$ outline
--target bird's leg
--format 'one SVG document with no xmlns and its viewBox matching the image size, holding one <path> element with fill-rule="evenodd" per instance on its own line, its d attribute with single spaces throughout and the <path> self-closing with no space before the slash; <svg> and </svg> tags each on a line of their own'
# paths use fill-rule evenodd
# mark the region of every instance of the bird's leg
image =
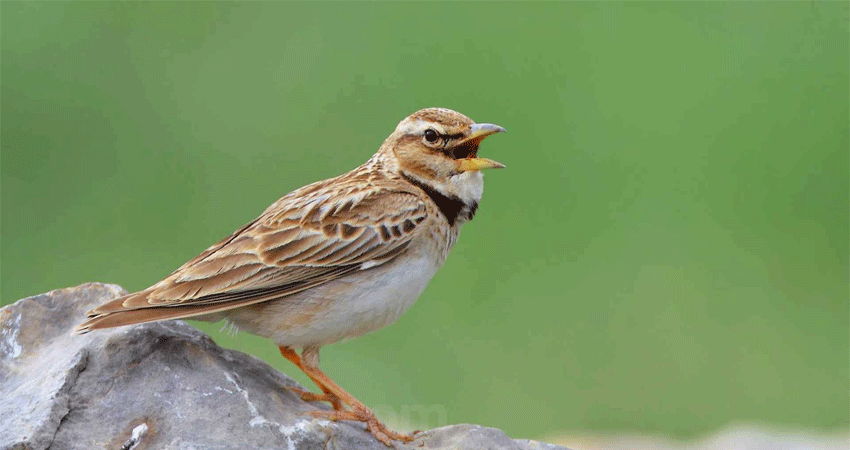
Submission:
<svg viewBox="0 0 850 450">
<path fill-rule="evenodd" d="M 379 421 L 372 411 L 352 395 L 345 391 L 318 368 L 318 347 L 306 347 L 302 353 L 299 367 L 303 371 L 328 395 L 334 397 L 343 403 L 351 407 L 351 410 L 337 409 L 333 411 L 325 411 L 317 410 L 309 413 L 314 416 L 336 421 L 341 420 L 349 420 L 363 422 L 367 425 L 367 429 L 380 441 L 388 446 L 393 446 L 392 440 L 397 440 L 408 443 L 414 439 L 413 435 L 401 434 L 389 429 Z"/>
<path fill-rule="evenodd" d="M 287 387 L 287 389 L 293 392 L 299 396 L 304 402 L 325 401 L 331 403 L 335 410 L 341 409 L 342 407 L 338 400 L 334 398 L 327 394 L 319 394 L 306 390 L 301 389 L 296 387 Z"/>
<path fill-rule="evenodd" d="M 302 400 L 307 401 L 328 401 L 336 411 L 344 410 L 339 398 L 332 393 L 310 376 L 303 365 L 300 357 L 294 349 L 284 346 L 279 346 L 280 353 L 287 359 L 294 364 L 306 374 L 321 388 L 324 394 L 319 394 L 293 387 L 286 388 L 299 395 Z"/>
</svg>

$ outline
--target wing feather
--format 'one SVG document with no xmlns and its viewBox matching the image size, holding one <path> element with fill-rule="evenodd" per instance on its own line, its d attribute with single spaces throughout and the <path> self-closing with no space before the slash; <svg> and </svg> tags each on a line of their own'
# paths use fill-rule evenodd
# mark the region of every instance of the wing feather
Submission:
<svg viewBox="0 0 850 450">
<path fill-rule="evenodd" d="M 261 216 L 205 251 L 150 288 L 109 302 L 89 312 L 90 319 L 79 327 L 80 331 L 171 318 L 184 318 L 280 298 L 332 281 L 356 271 L 386 263 L 404 252 L 420 231 L 420 226 L 428 216 L 428 209 L 424 201 L 414 193 L 398 187 L 338 190 L 336 195 L 326 186 L 305 196 L 296 191 L 270 206 Z"/>
</svg>

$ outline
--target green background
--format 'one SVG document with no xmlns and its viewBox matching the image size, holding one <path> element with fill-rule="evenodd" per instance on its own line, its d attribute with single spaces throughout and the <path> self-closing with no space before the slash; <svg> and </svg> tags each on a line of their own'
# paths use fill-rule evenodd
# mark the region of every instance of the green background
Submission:
<svg viewBox="0 0 850 450">
<path fill-rule="evenodd" d="M 738 421 L 827 430 L 848 428 L 848 65 L 848 6 L 847 2 L 669 3 L 41 3 L 2 2 L 2 302 L 6 304 L 32 294 L 91 281 L 117 283 L 129 290 L 143 289 L 250 219 L 291 189 L 350 170 L 367 159 L 401 119 L 421 107 L 444 106 L 509 129 L 485 142 L 481 154 L 505 163 L 507 170 L 488 172 L 484 201 L 444 266 L 417 303 L 398 323 L 378 333 L 324 348 L 323 369 L 367 404 L 395 412 L 406 405 L 445 408 L 448 423 L 471 422 L 502 428 L 515 437 L 544 437 L 566 430 L 597 431 L 630 430 L 693 436 Z M 269 341 L 244 334 L 230 337 L 215 325 L 201 325 L 222 344 L 253 353 L 306 383 Z M 422 419 L 426 426 L 441 425 L 438 413 Z"/>
</svg>

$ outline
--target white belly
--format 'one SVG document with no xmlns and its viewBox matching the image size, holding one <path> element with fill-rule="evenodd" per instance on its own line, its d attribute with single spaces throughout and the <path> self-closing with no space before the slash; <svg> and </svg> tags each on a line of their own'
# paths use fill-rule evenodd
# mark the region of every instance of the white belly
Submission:
<svg viewBox="0 0 850 450">
<path fill-rule="evenodd" d="M 441 264 L 423 253 L 358 272 L 343 278 L 295 295 L 264 303 L 236 309 L 227 313 L 227 319 L 239 329 L 270 338 L 279 344 L 293 347 L 320 346 L 380 329 L 394 322 L 412 305 L 422 292 Z"/>
</svg>

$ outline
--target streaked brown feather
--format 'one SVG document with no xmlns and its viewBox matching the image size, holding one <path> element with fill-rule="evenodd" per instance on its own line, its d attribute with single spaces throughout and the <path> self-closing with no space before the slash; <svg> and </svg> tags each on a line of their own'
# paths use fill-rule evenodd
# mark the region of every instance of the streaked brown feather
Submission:
<svg viewBox="0 0 850 450">
<path fill-rule="evenodd" d="M 261 216 L 205 251 L 150 288 L 106 303 L 89 312 L 90 319 L 79 326 L 79 331 L 166 319 L 183 318 L 215 313 L 260 302 L 281 298 L 328 282 L 360 269 L 364 262 L 382 264 L 402 254 L 416 234 L 416 226 L 427 218 L 428 208 L 417 191 L 407 189 L 401 180 L 382 177 L 379 183 L 363 186 L 359 171 L 367 170 L 362 166 L 351 173 L 296 190 L 269 207 Z"/>
</svg>

